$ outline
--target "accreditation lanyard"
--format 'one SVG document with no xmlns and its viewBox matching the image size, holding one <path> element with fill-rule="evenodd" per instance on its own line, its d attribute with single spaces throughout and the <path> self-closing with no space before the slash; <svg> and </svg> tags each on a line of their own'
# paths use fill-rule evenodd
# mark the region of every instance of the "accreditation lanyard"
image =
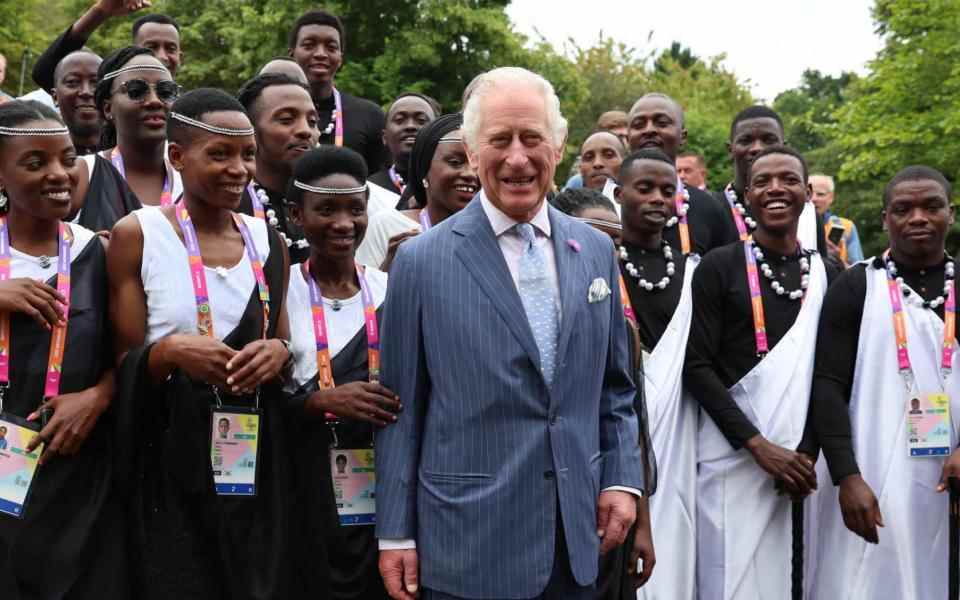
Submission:
<svg viewBox="0 0 960 600">
<path fill-rule="evenodd" d="M 343 113 L 342 100 L 340 92 L 335 88 L 333 88 L 333 94 L 335 107 L 333 116 L 332 117 L 335 123 L 334 140 L 336 146 L 341 147 L 344 145 L 344 136 Z"/>
<path fill-rule="evenodd" d="M 909 388 L 912 375 L 912 369 L 907 347 L 907 334 L 902 295 L 899 284 L 889 271 L 885 269 L 892 312 L 899 370 Z M 952 360 L 956 338 L 956 286 L 953 282 L 948 288 L 947 297 L 944 307 L 944 328 L 940 369 L 944 378 L 952 372 Z M 885 259 L 889 254 L 889 249 L 884 254 Z"/>
<path fill-rule="evenodd" d="M 677 190 L 675 196 L 675 208 L 678 219 L 678 224 L 682 253 L 688 255 L 691 251 L 691 244 L 687 214 L 686 213 L 689 208 L 690 203 L 689 198 L 689 193 L 682 181 L 678 177 L 677 184 Z"/>
<path fill-rule="evenodd" d="M 160 198 L 160 206 L 167 206 L 173 204 L 172 194 L 173 178 L 170 167 L 164 159 L 165 171 L 164 180 Z M 114 147 L 111 154 L 111 162 L 118 171 L 123 179 L 126 180 L 124 162 L 118 148 Z"/>
<path fill-rule="evenodd" d="M 762 357 L 769 353 L 769 348 L 765 325 L 765 318 L 758 270 L 755 257 L 752 251 L 752 243 L 745 240 L 743 244 L 746 264 L 746 270 L 750 294 L 757 356 Z"/>
<path fill-rule="evenodd" d="M 72 234 L 65 223 L 60 221 L 58 235 L 57 290 L 67 301 L 63 306 L 63 325 L 53 325 L 44 390 L 44 399 L 59 395 L 65 345 L 71 288 L 70 276 L 71 264 L 71 250 Z M 11 348 L 10 325 L 10 313 L 0 313 L 0 387 L 7 389 L 10 383 L 10 352 Z M 0 282 L 11 279 L 11 257 L 9 229 L 6 218 L 0 217 Z M 2 411 L 2 394 L 0 394 L 0 411 Z"/>
<path fill-rule="evenodd" d="M 628 294 L 627 288 L 622 274 L 620 274 L 618 278 L 624 316 L 629 322 L 635 326 L 639 325 L 638 324 L 637 318 Z"/>
<path fill-rule="evenodd" d="M 732 184 L 728 184 L 724 191 L 725 198 L 727 199 L 741 242 L 750 239 L 750 234 L 743 216 L 737 208 L 736 193 L 733 188 Z"/>
<path fill-rule="evenodd" d="M 419 221 L 422 231 L 427 231 L 432 226 L 428 210 L 425 206 L 419 213 Z"/>
<path fill-rule="evenodd" d="M 198 329 L 200 334 L 214 337 L 212 314 L 201 253 L 197 236 L 185 203 L 181 201 L 175 208 L 176 216 L 184 237 L 195 295 Z M 259 257 L 251 234 L 246 224 L 238 214 L 233 213 L 234 221 L 242 236 L 245 248 L 258 288 L 263 311 L 263 326 L 262 337 L 266 338 L 269 320 L 269 291 L 261 261 Z"/>
<path fill-rule="evenodd" d="M 324 305 L 319 287 L 309 271 L 309 260 L 301 265 L 303 276 L 309 287 L 313 328 L 315 336 L 316 357 L 318 370 L 318 381 L 320 389 L 327 390 L 335 387 L 332 370 L 332 361 L 330 355 Z M 380 348 L 379 331 L 373 298 L 362 267 L 356 263 L 356 271 L 361 290 L 367 340 L 369 381 L 375 383 L 379 381 L 380 367 Z M 327 420 L 337 420 L 337 416 L 327 413 Z"/>
<path fill-rule="evenodd" d="M 403 194 L 406 187 L 403 180 L 399 175 L 396 170 L 395 164 L 391 166 L 388 170 L 388 174 L 395 188 L 399 190 L 400 194 Z"/>
<path fill-rule="evenodd" d="M 266 215 L 264 207 L 258 195 L 252 180 L 247 187 L 249 197 L 250 195 L 253 214 L 253 216 L 266 222 Z"/>
</svg>

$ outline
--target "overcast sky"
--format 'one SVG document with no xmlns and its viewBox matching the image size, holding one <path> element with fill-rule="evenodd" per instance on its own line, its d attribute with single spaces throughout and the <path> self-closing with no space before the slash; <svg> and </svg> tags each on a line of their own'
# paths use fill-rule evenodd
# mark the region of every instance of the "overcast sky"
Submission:
<svg viewBox="0 0 960 600">
<path fill-rule="evenodd" d="M 873 2 L 869 0 L 691 0 L 682 1 L 658 0 L 590 0 L 583 2 L 544 0 L 513 0 L 507 10 L 517 30 L 531 36 L 537 30 L 560 50 L 570 36 L 581 46 L 591 46 L 601 33 L 639 49 L 666 48 L 676 39 L 704 58 L 726 52 L 725 66 L 750 85 L 755 97 L 771 101 L 780 92 L 798 85 L 803 71 L 810 67 L 835 76 L 846 69 L 865 73 L 865 63 L 874 57 L 882 42 L 875 34 L 870 12 Z M 648 47 L 647 36 L 652 29 L 653 36 Z"/>
</svg>

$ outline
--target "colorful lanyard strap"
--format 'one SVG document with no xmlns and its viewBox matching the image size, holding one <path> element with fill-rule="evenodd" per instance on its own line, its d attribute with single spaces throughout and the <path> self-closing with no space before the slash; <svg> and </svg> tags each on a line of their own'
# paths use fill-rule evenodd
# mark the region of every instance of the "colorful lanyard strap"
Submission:
<svg viewBox="0 0 960 600">
<path fill-rule="evenodd" d="M 425 206 L 420 212 L 418 217 L 421 228 L 424 232 L 431 228 L 432 225 L 429 214 L 428 210 Z"/>
<path fill-rule="evenodd" d="M 253 216 L 266 222 L 267 219 L 264 206 L 260 199 L 252 180 L 247 187 L 249 197 L 250 195 L 253 214 Z"/>
<path fill-rule="evenodd" d="M 164 159 L 165 171 L 164 180 L 160 198 L 160 206 L 167 206 L 173 204 L 172 192 L 173 178 L 170 167 Z M 115 146 L 111 153 L 111 162 L 118 171 L 123 179 L 126 180 L 124 162 L 118 148 Z"/>
<path fill-rule="evenodd" d="M 343 113 L 342 100 L 340 92 L 335 88 L 333 88 L 334 104 L 335 102 L 334 114 L 332 117 L 335 123 L 334 141 L 336 146 L 341 147 L 344 145 L 344 136 Z"/>
<path fill-rule="evenodd" d="M 402 194 L 404 193 L 406 187 L 403 179 L 399 175 L 396 170 L 395 164 L 391 166 L 388 170 L 388 174 L 395 188 Z"/>
<path fill-rule="evenodd" d="M 184 237 L 184 244 L 187 250 L 192 282 L 194 289 L 197 314 L 197 325 L 199 334 L 214 337 L 212 314 L 203 263 L 197 236 L 184 201 L 175 206 L 176 217 Z M 234 221 L 241 234 L 249 261 L 256 281 L 263 310 L 263 323 L 262 336 L 266 338 L 269 321 L 269 292 L 262 263 L 259 257 L 251 234 L 245 222 L 238 214 L 233 213 Z"/>
<path fill-rule="evenodd" d="M 728 203 L 741 241 L 745 241 L 750 239 L 750 234 L 743 216 L 737 206 L 736 193 L 733 188 L 732 184 L 728 184 L 723 192 Z"/>
<path fill-rule="evenodd" d="M 899 371 L 908 383 L 912 375 L 912 369 L 907 347 L 907 332 L 903 306 L 903 298 L 899 283 L 889 269 L 885 269 L 892 312 Z M 945 376 L 952 372 L 952 360 L 956 338 L 956 285 L 954 280 L 948 288 L 946 301 L 944 305 L 944 328 L 940 367 L 941 373 Z M 889 249 L 884 254 L 885 260 L 889 255 Z"/>
<path fill-rule="evenodd" d="M 625 318 L 634 325 L 638 325 L 638 321 L 630 300 L 624 278 L 621 273 L 618 278 L 619 282 L 620 292 L 622 301 L 623 311 Z"/>
<path fill-rule="evenodd" d="M 677 191 L 675 195 L 675 208 L 678 219 L 678 223 L 682 254 L 688 254 L 691 252 L 691 244 L 687 214 L 690 203 L 689 198 L 689 193 L 682 181 L 678 177 L 677 184 Z"/>
<path fill-rule="evenodd" d="M 765 325 L 765 318 L 758 270 L 755 257 L 752 250 L 752 242 L 744 240 L 743 244 L 746 264 L 746 270 L 751 300 L 757 356 L 762 357 L 769 353 L 769 348 Z"/>
<path fill-rule="evenodd" d="M 45 378 L 44 399 L 59 395 L 63 359 L 64 355 L 71 288 L 70 274 L 71 270 L 71 251 L 72 235 L 67 225 L 61 221 L 59 225 L 58 236 L 57 291 L 67 300 L 63 307 L 63 325 L 53 325 L 48 359 L 48 365 Z M 0 313 L 0 390 L 6 390 L 10 384 L 10 355 L 11 345 L 9 313 Z M 0 282 L 11 279 L 11 255 L 9 230 L 6 218 L 0 216 Z M 3 392 L 0 392 L 0 411 L 2 411 Z"/>
<path fill-rule="evenodd" d="M 309 287 L 313 327 L 315 338 L 319 388 L 324 390 L 335 388 L 332 370 L 332 361 L 330 355 L 324 305 L 319 287 L 309 271 L 309 260 L 301 264 L 303 276 Z M 376 317 L 376 308 L 363 268 L 360 264 L 356 264 L 356 271 L 361 290 L 367 340 L 369 381 L 375 383 L 379 381 L 380 369 L 380 350 L 379 329 Z M 327 413 L 327 420 L 336 420 L 337 416 Z"/>
</svg>

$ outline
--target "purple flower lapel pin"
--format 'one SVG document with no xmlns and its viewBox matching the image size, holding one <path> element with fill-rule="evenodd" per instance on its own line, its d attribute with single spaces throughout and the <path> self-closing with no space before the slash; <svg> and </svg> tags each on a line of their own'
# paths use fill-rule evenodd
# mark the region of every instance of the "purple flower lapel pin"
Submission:
<svg viewBox="0 0 960 600">
<path fill-rule="evenodd" d="M 568 239 L 566 243 L 573 251 L 578 253 L 581 251 L 581 247 L 578 241 L 574 239 Z"/>
</svg>

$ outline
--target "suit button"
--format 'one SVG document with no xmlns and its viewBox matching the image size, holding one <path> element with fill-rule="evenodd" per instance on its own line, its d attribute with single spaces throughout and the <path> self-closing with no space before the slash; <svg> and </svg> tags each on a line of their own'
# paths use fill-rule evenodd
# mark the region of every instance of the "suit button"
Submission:
<svg viewBox="0 0 960 600">
<path fill-rule="evenodd" d="M 546 480 L 550 480 L 554 479 L 555 474 L 553 470 L 548 470 L 544 472 L 544 477 Z"/>
</svg>

